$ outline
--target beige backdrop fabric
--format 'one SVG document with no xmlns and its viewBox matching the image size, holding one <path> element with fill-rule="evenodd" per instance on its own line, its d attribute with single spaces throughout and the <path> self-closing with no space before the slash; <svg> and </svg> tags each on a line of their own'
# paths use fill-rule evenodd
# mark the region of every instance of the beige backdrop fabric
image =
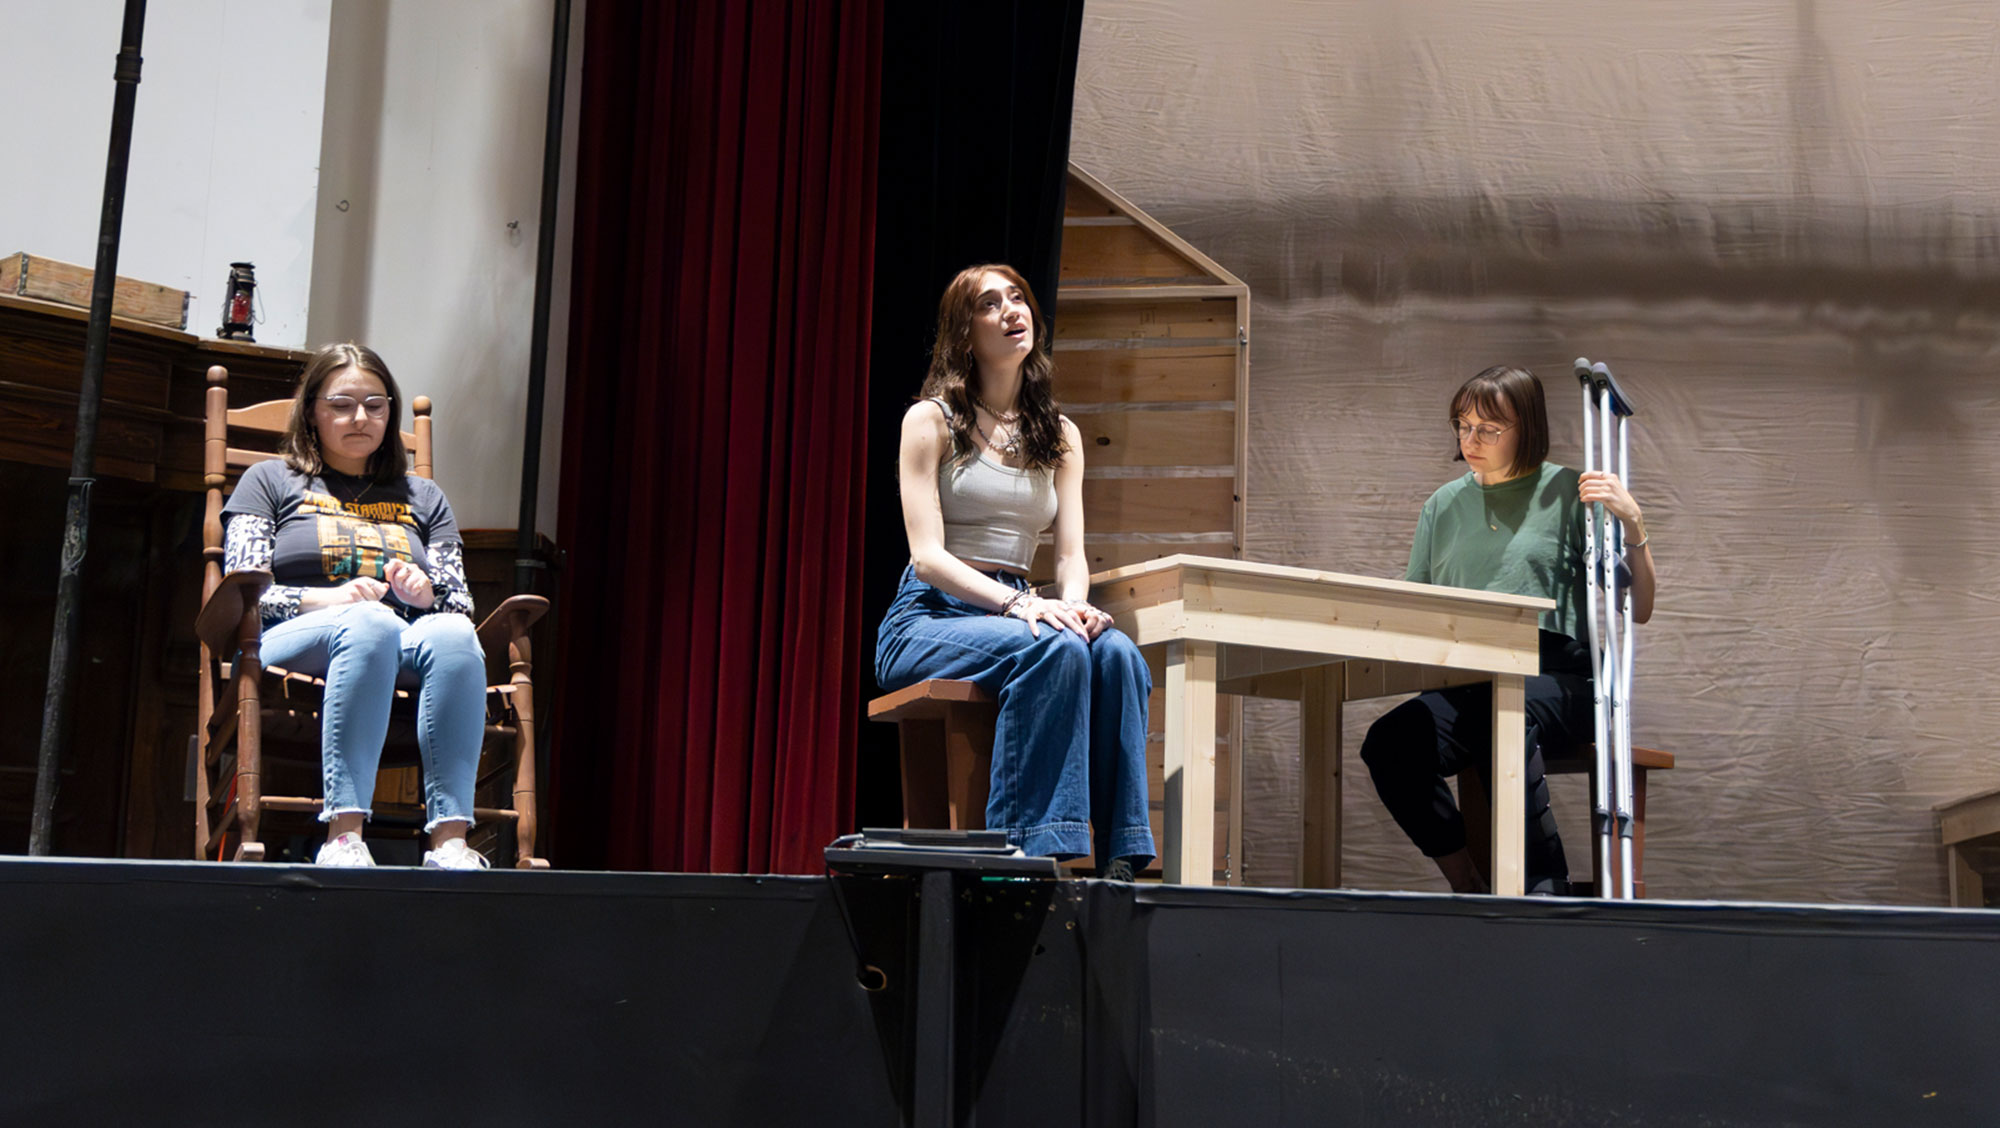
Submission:
<svg viewBox="0 0 2000 1128">
<path fill-rule="evenodd" d="M 1250 558 L 1380 576 L 1401 575 L 1420 502 L 1457 471 L 1444 419 L 1450 391 L 1480 368 L 1505 361 L 1535 368 L 1551 391 L 1556 461 L 1578 465 L 1581 404 L 1568 364 L 1577 354 L 1610 361 L 1639 405 L 1632 474 L 1662 573 L 1659 612 L 1638 639 L 1635 740 L 1676 752 L 1681 768 L 1655 780 L 1646 870 L 1652 896 L 1922 904 L 1946 897 L 1932 804 L 2000 783 L 2000 387 L 2000 24 L 1990 3 L 1799 3 L 1235 2 L 1092 0 L 1085 17 L 1071 156 L 1246 280 L 1253 292 L 1247 545 Z M 1295 709 L 1257 704 L 1248 709 L 1245 873 L 1254 884 L 1294 882 L 1299 797 Z M 1364 888 L 1444 888 L 1381 810 L 1354 750 L 1377 708 L 1349 712 L 1346 804 L 1348 884 Z M 1563 779 L 1554 793 L 1574 871 L 1590 868 L 1583 783 Z"/>
</svg>

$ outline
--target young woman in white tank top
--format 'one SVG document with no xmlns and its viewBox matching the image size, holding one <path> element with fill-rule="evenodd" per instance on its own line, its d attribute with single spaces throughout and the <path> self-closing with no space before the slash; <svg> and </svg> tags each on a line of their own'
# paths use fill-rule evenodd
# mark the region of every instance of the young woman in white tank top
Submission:
<svg viewBox="0 0 2000 1128">
<path fill-rule="evenodd" d="M 1068 858 L 1093 852 L 1101 875 L 1128 879 L 1154 855 L 1146 795 L 1145 736 L 1150 677 L 1136 647 L 1087 601 L 1089 578 L 1083 539 L 1081 439 L 1074 424 L 1059 414 L 1053 396 L 1050 332 L 1024 279 L 1009 266 L 985 265 L 964 269 L 945 290 L 923 397 L 904 416 L 897 474 L 911 556 L 899 593 L 877 632 L 877 682 L 891 690 L 931 678 L 971 679 L 999 701 L 986 826 L 1003 830 L 1028 853 Z M 1026 582 L 1041 533 L 1054 526 L 1055 591 L 1044 597 Z"/>
</svg>

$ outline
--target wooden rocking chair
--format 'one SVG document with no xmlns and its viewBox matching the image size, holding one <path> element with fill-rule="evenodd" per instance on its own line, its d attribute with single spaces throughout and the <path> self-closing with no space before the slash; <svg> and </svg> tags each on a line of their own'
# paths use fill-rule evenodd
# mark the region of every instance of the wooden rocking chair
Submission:
<svg viewBox="0 0 2000 1128">
<path fill-rule="evenodd" d="M 266 851 L 259 832 L 265 811 L 315 814 L 323 808 L 321 797 L 264 794 L 268 748 L 280 744 L 310 751 L 290 759 L 292 765 L 310 764 L 313 778 L 318 776 L 322 680 L 261 665 L 259 599 L 273 579 L 267 571 L 222 572 L 224 489 L 248 466 L 277 456 L 269 450 L 286 425 L 291 400 L 270 401 L 239 409 L 229 409 L 226 368 L 209 368 L 205 408 L 204 470 L 207 499 L 203 532 L 205 564 L 204 597 L 195 625 L 201 648 L 197 735 L 195 857 L 217 857 L 227 835 L 236 837 L 235 861 L 262 861 Z M 491 795 L 511 782 L 511 803 L 473 808 L 477 822 L 510 822 L 515 826 L 516 868 L 548 868 L 536 854 L 536 789 L 531 645 L 526 631 L 549 609 L 541 596 L 517 595 L 505 600 L 477 629 L 488 667 L 487 721 L 476 795 Z M 418 763 L 413 698 L 399 688 L 383 753 L 383 769 Z M 414 432 L 403 432 L 418 476 L 432 476 L 430 400 L 420 395 L 412 401 Z M 385 803 L 379 792 L 373 805 L 376 813 L 422 820 L 420 803 Z M 231 446 L 232 431 L 245 445 Z"/>
</svg>

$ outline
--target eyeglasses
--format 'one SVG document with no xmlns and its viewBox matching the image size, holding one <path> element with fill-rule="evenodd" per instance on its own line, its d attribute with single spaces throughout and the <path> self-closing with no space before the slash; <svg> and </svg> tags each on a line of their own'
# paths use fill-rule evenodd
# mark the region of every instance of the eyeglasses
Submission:
<svg viewBox="0 0 2000 1128">
<path fill-rule="evenodd" d="M 371 396 L 358 400 L 348 395 L 318 396 L 319 401 L 338 416 L 350 416 L 358 405 L 370 418 L 379 419 L 386 418 L 392 400 L 383 396 Z"/>
<path fill-rule="evenodd" d="M 1501 427 L 1490 424 L 1474 425 L 1461 422 L 1453 425 L 1458 438 L 1462 441 L 1471 438 L 1480 445 L 1490 445 L 1498 441 L 1499 437 L 1507 431 L 1513 429 L 1513 425 Z"/>
</svg>

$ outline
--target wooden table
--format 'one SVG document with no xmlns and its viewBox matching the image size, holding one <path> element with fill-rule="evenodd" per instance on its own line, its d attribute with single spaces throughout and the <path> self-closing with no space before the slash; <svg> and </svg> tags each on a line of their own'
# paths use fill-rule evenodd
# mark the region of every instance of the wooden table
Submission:
<svg viewBox="0 0 2000 1128">
<path fill-rule="evenodd" d="M 2000 852 L 2000 788 L 1935 805 L 1939 820 L 1941 842 L 1947 853 L 1950 904 L 1955 907 L 1985 908 L 1985 892 L 1981 869 L 1975 862 L 1983 852 Z"/>
<path fill-rule="evenodd" d="M 1342 705 L 1346 700 L 1489 680 L 1493 685 L 1492 885 L 1497 894 L 1520 895 L 1524 890 L 1523 677 L 1539 673 L 1538 618 L 1552 601 L 1234 560 L 1178 555 L 1094 575 L 1091 597 L 1143 649 L 1163 658 L 1166 800 L 1161 862 L 1166 882 L 1210 885 L 1214 842 L 1216 693 L 1298 699 L 1302 707 L 1301 753 L 1304 778 L 1302 884 L 1338 885 Z M 1230 793 L 1231 827 L 1241 828 L 1241 756 Z"/>
</svg>

